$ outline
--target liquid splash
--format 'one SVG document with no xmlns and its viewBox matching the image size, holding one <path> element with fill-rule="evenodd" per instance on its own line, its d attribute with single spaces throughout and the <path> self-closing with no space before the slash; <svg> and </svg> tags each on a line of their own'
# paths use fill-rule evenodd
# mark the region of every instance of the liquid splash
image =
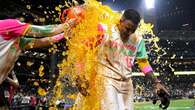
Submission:
<svg viewBox="0 0 195 110">
<path fill-rule="evenodd" d="M 98 30 L 98 24 L 101 23 L 108 25 L 108 33 L 111 34 L 111 30 L 109 30 L 112 25 L 118 23 L 121 16 L 121 14 L 113 11 L 110 7 L 102 5 L 98 2 L 94 0 L 88 0 L 85 4 L 85 19 L 82 20 L 82 22 L 72 29 L 72 34 L 71 38 L 67 38 L 66 46 L 68 46 L 68 50 L 62 54 L 67 56 L 62 62 L 62 63 L 58 65 L 59 69 L 59 75 L 54 88 L 54 96 L 51 101 L 51 105 L 55 105 L 56 100 L 66 98 L 63 94 L 63 90 L 66 86 L 62 80 L 65 76 L 70 78 L 68 82 L 71 82 L 73 86 L 77 87 L 81 94 L 76 97 L 75 96 L 71 99 L 75 99 L 75 105 L 71 108 L 74 110 L 100 110 L 101 106 L 100 107 L 100 102 L 103 97 L 102 94 L 104 92 L 104 88 L 102 87 L 103 83 L 103 78 L 98 74 L 98 69 L 102 69 L 97 67 L 98 55 L 99 47 L 98 49 L 97 43 L 98 41 L 97 36 L 101 34 Z M 154 26 L 146 23 L 142 20 L 139 27 L 136 32 L 141 35 L 146 35 L 148 34 L 152 36 L 146 39 L 147 42 L 152 43 L 154 48 L 157 53 L 162 49 L 157 45 L 159 38 L 155 36 L 152 30 Z M 159 62 L 159 56 L 156 62 Z M 71 96 L 70 94 L 67 96 Z"/>
</svg>

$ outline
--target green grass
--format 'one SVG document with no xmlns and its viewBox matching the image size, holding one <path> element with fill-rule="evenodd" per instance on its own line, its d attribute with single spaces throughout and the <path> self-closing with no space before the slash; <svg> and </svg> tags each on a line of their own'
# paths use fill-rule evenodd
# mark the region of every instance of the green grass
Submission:
<svg viewBox="0 0 195 110">
<path fill-rule="evenodd" d="M 195 99 L 181 99 L 179 100 L 171 100 L 171 102 L 169 108 L 166 110 L 195 110 Z M 159 105 L 159 101 L 157 104 L 153 105 L 152 102 L 141 102 L 139 103 L 135 103 L 135 110 L 161 110 L 158 105 Z"/>
</svg>

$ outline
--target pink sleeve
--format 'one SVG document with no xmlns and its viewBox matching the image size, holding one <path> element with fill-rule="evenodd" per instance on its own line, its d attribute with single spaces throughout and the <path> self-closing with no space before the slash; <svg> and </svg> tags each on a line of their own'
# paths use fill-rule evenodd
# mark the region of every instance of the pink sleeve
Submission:
<svg viewBox="0 0 195 110">
<path fill-rule="evenodd" d="M 152 68 L 149 64 L 148 66 L 143 66 L 145 67 L 141 68 L 141 70 L 145 75 L 150 72 L 154 70 Z"/>
<path fill-rule="evenodd" d="M 0 20 L 0 35 L 2 35 L 3 39 L 8 40 L 15 37 L 20 37 L 25 34 L 25 33 L 29 26 L 29 24 L 25 23 L 21 23 L 19 20 L 15 19 L 7 19 L 3 20 Z"/>
<path fill-rule="evenodd" d="M 153 71 L 153 70 L 147 59 L 137 59 L 137 63 L 142 72 L 146 75 L 148 73 L 152 71 Z"/>
<path fill-rule="evenodd" d="M 62 33 L 57 35 L 56 35 L 50 38 L 55 42 L 57 42 L 65 38 L 64 35 L 64 33 Z"/>
</svg>

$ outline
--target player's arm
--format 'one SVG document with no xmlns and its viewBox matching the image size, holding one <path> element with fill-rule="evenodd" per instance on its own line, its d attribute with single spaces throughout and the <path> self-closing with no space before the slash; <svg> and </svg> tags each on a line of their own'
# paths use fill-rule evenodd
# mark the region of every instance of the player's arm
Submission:
<svg viewBox="0 0 195 110">
<path fill-rule="evenodd" d="M 43 36 L 41 37 L 46 36 L 52 36 L 63 32 L 64 31 L 68 30 L 75 25 L 75 20 L 73 19 L 70 20 L 62 24 L 54 25 L 36 26 L 38 25 L 30 25 L 28 30 L 26 31 L 25 36 L 29 36 L 38 37 Z"/>
<path fill-rule="evenodd" d="M 54 43 L 58 42 L 63 39 L 64 39 L 64 34 L 62 33 L 63 34 L 59 34 L 51 37 L 39 38 L 24 38 L 20 40 L 20 47 L 24 49 L 39 48 L 49 46 L 53 44 Z"/>
<path fill-rule="evenodd" d="M 37 37 L 52 36 L 64 32 L 62 31 L 67 32 L 65 31 L 72 29 L 70 28 L 76 25 L 75 21 L 77 20 L 75 19 L 71 19 L 62 24 L 54 25 L 46 25 L 44 26 L 32 25 L 28 23 L 24 23 L 19 21 L 20 20 L 14 19 L 7 19 L 3 20 L 0 20 L 0 34 L 2 35 L 3 39 L 7 40 L 18 37 L 27 36 Z"/>
<path fill-rule="evenodd" d="M 137 53 L 136 60 L 138 64 L 138 66 L 143 73 L 144 73 L 146 78 L 150 80 L 152 83 L 152 84 L 156 85 L 160 83 L 160 79 L 159 81 L 158 79 L 154 74 L 153 70 L 150 64 L 149 65 L 148 57 L 145 45 L 145 43 L 144 39 L 140 39 L 142 40 L 140 41 Z M 165 89 L 167 93 L 168 93 L 166 89 Z"/>
<path fill-rule="evenodd" d="M 169 96 L 170 96 L 167 90 L 164 86 L 164 85 L 161 84 L 160 80 L 157 80 L 159 79 L 155 76 L 152 68 L 151 65 L 150 65 L 148 60 L 147 57 L 146 49 L 144 40 L 142 39 L 139 45 L 139 47 L 137 53 L 137 61 L 138 65 L 141 70 L 145 75 L 146 78 L 150 81 L 151 81 L 151 83 L 154 87 L 156 93 L 159 97 L 161 102 L 161 106 L 164 106 L 161 108 L 165 109 L 169 106 L 170 102 Z"/>
<path fill-rule="evenodd" d="M 142 72 L 143 72 L 145 76 L 149 78 L 153 83 L 155 83 L 159 82 L 159 81 L 156 76 L 154 76 L 152 67 L 151 66 L 149 63 L 148 59 L 146 58 L 140 58 L 136 59 L 138 66 Z"/>
<path fill-rule="evenodd" d="M 138 66 L 143 73 L 144 73 L 146 77 L 151 76 L 149 77 L 150 79 L 153 83 L 158 82 L 157 76 L 156 78 L 155 75 L 154 77 L 153 70 L 150 64 L 149 65 L 148 57 L 145 45 L 145 42 L 143 38 L 140 38 L 139 45 L 138 43 L 138 48 L 137 52 L 136 59 Z"/>
</svg>

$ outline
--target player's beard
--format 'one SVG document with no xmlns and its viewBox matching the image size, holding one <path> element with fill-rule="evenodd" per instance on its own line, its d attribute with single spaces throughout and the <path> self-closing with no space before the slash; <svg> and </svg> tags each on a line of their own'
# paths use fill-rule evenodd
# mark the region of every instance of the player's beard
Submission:
<svg viewBox="0 0 195 110">
<path fill-rule="evenodd" d="M 120 34 L 122 40 L 124 41 L 128 40 L 129 34 L 129 33 L 125 31 L 121 31 Z"/>
</svg>

